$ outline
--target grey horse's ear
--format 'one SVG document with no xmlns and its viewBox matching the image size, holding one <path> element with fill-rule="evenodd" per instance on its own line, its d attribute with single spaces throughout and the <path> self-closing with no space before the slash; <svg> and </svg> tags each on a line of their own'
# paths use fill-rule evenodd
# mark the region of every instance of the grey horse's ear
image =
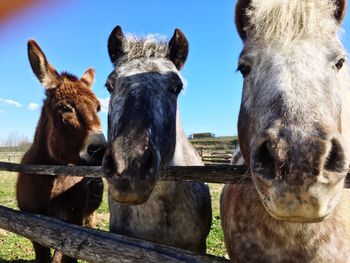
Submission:
<svg viewBox="0 0 350 263">
<path fill-rule="evenodd" d="M 345 16 L 347 4 L 347 0 L 334 0 L 335 2 L 335 11 L 334 16 L 336 20 L 339 25 L 341 24 Z"/>
<path fill-rule="evenodd" d="M 247 25 L 248 21 L 248 16 L 247 18 L 246 12 L 249 7 L 251 3 L 251 0 L 238 0 L 235 9 L 235 20 L 236 28 L 240 37 L 244 42 L 247 36 L 245 30 L 244 30 Z"/>
<path fill-rule="evenodd" d="M 118 59 L 125 53 L 124 50 L 124 45 L 125 37 L 123 33 L 122 29 L 118 24 L 112 31 L 108 39 L 108 52 L 112 63 L 115 64 Z"/>
<path fill-rule="evenodd" d="M 32 70 L 42 85 L 47 89 L 51 89 L 56 88 L 59 84 L 59 74 L 51 64 L 47 60 L 45 55 L 35 40 L 31 39 L 32 40 L 29 40 L 27 44 L 28 50 L 28 56 Z"/>
<path fill-rule="evenodd" d="M 186 61 L 189 49 L 189 45 L 187 40 L 184 34 L 179 29 L 175 29 L 174 33 L 170 41 L 169 42 L 169 58 L 175 65 L 178 70 L 182 68 Z"/>
</svg>

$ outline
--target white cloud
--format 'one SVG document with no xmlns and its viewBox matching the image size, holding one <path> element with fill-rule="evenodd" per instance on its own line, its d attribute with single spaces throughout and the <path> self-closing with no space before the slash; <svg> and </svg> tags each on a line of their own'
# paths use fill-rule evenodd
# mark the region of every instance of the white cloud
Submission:
<svg viewBox="0 0 350 263">
<path fill-rule="evenodd" d="M 105 97 L 107 98 L 98 98 L 100 102 L 101 106 L 101 112 L 104 113 L 108 113 L 109 103 L 110 97 Z"/>
<path fill-rule="evenodd" d="M 6 99 L 0 98 L 0 104 L 4 104 L 14 106 L 19 108 L 23 106 L 18 102 L 10 99 Z"/>
<path fill-rule="evenodd" d="M 36 110 L 39 106 L 38 104 L 34 103 L 29 103 L 27 107 L 28 109 L 28 110 L 32 111 Z"/>
<path fill-rule="evenodd" d="M 0 114 L 4 114 L 5 112 L 6 111 L 0 110 Z"/>
</svg>

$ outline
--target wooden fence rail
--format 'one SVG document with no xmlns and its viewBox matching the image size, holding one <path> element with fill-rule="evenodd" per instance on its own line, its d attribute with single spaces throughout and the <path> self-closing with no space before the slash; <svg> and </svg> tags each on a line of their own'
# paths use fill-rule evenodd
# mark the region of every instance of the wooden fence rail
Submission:
<svg viewBox="0 0 350 263">
<path fill-rule="evenodd" d="M 223 165 L 209 165 L 207 166 L 173 166 L 163 169 L 162 174 L 159 180 L 164 181 L 202 181 L 212 183 L 248 183 L 252 181 L 246 172 L 247 168 L 245 166 Z M 55 176 L 55 175 L 68 176 L 100 177 L 104 177 L 101 166 L 67 166 L 45 165 L 35 165 L 17 164 L 4 162 L 0 162 L 0 171 L 22 172 Z"/>
<path fill-rule="evenodd" d="M 204 256 L 180 249 L 157 244 L 124 236 L 68 224 L 56 219 L 34 214 L 18 211 L 0 206 L 0 228 L 28 238 L 45 246 L 54 248 L 74 258 L 80 258 L 90 262 L 104 263 L 109 262 L 113 263 L 116 262 L 126 263 L 136 262 L 168 262 L 172 263 L 187 262 L 195 263 L 200 262 L 210 262 L 214 263 L 229 262 L 225 259 L 213 256 Z"/>
<path fill-rule="evenodd" d="M 198 181 L 212 183 L 227 183 L 238 184 L 251 183 L 252 181 L 246 166 L 234 165 L 208 165 L 204 166 L 171 166 L 163 169 L 161 177 L 158 179 L 161 181 Z M 0 162 L 0 171 L 23 172 L 34 174 L 38 174 L 56 176 L 56 175 L 67 176 L 98 177 L 104 177 L 101 166 L 69 166 L 47 165 L 35 165 L 17 164 L 4 162 Z M 346 187 L 350 187 L 350 174 L 348 173 L 346 180 Z"/>
</svg>

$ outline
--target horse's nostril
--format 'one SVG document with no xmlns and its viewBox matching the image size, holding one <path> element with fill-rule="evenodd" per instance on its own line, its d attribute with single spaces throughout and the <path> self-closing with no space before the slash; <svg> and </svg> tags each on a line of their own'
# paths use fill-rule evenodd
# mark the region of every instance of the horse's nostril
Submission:
<svg viewBox="0 0 350 263">
<path fill-rule="evenodd" d="M 326 170 L 336 172 L 343 172 L 345 167 L 345 161 L 344 152 L 342 147 L 338 140 L 332 138 L 331 143 L 331 148 L 328 154 L 324 167 Z"/>
<path fill-rule="evenodd" d="M 107 178 L 108 177 L 112 177 L 116 172 L 116 168 L 115 163 L 111 155 L 106 153 L 103 160 L 102 167 L 103 171 Z"/>
<path fill-rule="evenodd" d="M 87 150 L 87 154 L 91 157 L 95 159 L 102 159 L 103 155 L 104 155 L 105 151 L 106 150 L 104 145 L 102 145 L 92 144 L 88 146 Z"/>
<path fill-rule="evenodd" d="M 268 142 L 264 142 L 257 150 L 254 155 L 253 158 L 253 172 L 263 176 L 265 179 L 269 179 L 271 180 L 275 178 L 276 176 L 275 166 L 275 162 L 272 154 L 271 151 L 268 146 Z"/>
<path fill-rule="evenodd" d="M 153 148 L 149 147 L 143 154 L 141 158 L 134 162 L 133 161 L 133 165 L 134 169 L 137 169 L 144 172 L 141 173 L 141 179 L 148 174 L 154 174 L 154 173 L 156 170 L 156 159 L 155 154 Z"/>
</svg>

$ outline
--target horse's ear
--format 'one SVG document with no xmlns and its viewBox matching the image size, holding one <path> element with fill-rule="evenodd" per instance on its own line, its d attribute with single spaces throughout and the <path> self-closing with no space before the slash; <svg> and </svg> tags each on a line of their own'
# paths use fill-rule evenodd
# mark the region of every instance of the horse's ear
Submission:
<svg viewBox="0 0 350 263">
<path fill-rule="evenodd" d="M 238 0 L 236 5 L 235 12 L 235 21 L 236 27 L 240 37 L 244 42 L 247 36 L 246 37 L 246 33 L 245 30 L 244 30 L 247 25 L 248 21 L 248 16 L 247 18 L 246 12 L 249 7 L 251 3 L 251 0 Z"/>
<path fill-rule="evenodd" d="M 169 58 L 175 65 L 178 70 L 182 68 L 186 61 L 189 49 L 189 45 L 187 40 L 184 34 L 179 29 L 175 29 L 175 31 L 170 41 L 169 42 Z"/>
<path fill-rule="evenodd" d="M 45 88 L 48 89 L 56 88 L 58 86 L 59 82 L 59 74 L 54 68 L 47 60 L 45 55 L 38 45 L 35 40 L 29 40 L 27 45 L 28 47 L 28 56 L 32 70 L 38 79 Z"/>
<path fill-rule="evenodd" d="M 345 16 L 347 4 L 347 0 L 335 0 L 335 11 L 334 16 L 336 20 L 339 25 L 341 24 Z"/>
<path fill-rule="evenodd" d="M 91 88 L 94 82 L 95 78 L 95 71 L 94 69 L 90 67 L 89 69 L 85 71 L 85 72 L 80 79 L 80 80 L 86 84 L 88 88 Z"/>
<path fill-rule="evenodd" d="M 124 50 L 124 45 L 125 37 L 123 33 L 122 29 L 118 24 L 112 31 L 108 39 L 108 52 L 112 63 L 115 64 L 116 61 L 125 53 Z"/>
</svg>

